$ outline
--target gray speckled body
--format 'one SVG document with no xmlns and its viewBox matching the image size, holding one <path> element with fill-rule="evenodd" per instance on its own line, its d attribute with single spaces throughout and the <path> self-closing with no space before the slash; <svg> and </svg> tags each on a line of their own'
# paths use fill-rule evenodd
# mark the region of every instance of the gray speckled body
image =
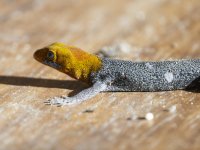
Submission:
<svg viewBox="0 0 200 150">
<path fill-rule="evenodd" d="M 200 76 L 200 59 L 192 60 L 165 61 L 157 62 L 135 62 L 119 60 L 114 60 L 107 58 L 101 58 L 103 65 L 103 67 L 96 73 L 91 74 L 91 81 L 94 85 L 97 81 L 107 82 L 108 86 L 105 91 L 164 91 L 171 90 L 184 89 L 194 80 Z"/>
</svg>

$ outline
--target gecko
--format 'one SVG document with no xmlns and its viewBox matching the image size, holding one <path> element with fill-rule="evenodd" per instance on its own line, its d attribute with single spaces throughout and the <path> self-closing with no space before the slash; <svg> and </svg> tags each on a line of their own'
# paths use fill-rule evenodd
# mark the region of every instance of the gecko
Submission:
<svg viewBox="0 0 200 150">
<path fill-rule="evenodd" d="M 84 82 L 89 85 L 89 88 L 83 90 L 79 93 L 71 97 L 66 96 L 58 97 L 51 98 L 46 101 L 47 104 L 61 106 L 65 105 L 78 104 L 91 98 L 97 95 L 98 93 L 106 91 L 119 92 L 121 91 L 126 92 L 134 91 L 137 92 L 155 92 L 160 91 L 179 90 L 184 89 L 194 80 L 200 76 L 200 59 L 186 59 L 170 61 L 155 61 L 137 62 L 114 59 L 102 57 L 89 53 L 79 48 L 72 46 L 66 45 L 62 43 L 57 42 L 52 44 L 41 49 L 35 51 L 34 58 L 41 63 L 51 67 L 70 76 L 71 77 Z"/>
</svg>

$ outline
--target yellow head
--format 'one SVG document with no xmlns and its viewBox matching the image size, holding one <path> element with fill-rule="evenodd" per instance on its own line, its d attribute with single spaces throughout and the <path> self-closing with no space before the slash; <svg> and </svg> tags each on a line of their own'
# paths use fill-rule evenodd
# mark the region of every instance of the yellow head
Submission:
<svg viewBox="0 0 200 150">
<path fill-rule="evenodd" d="M 100 69 L 102 64 L 100 59 L 97 56 L 87 53 L 80 49 L 72 46 L 68 46 L 62 43 L 53 43 L 51 45 L 38 50 L 34 53 L 34 58 L 40 62 L 44 64 L 54 68 L 69 75 L 74 78 L 79 79 L 86 82 L 89 82 L 89 77 L 92 72 L 96 72 Z"/>
</svg>

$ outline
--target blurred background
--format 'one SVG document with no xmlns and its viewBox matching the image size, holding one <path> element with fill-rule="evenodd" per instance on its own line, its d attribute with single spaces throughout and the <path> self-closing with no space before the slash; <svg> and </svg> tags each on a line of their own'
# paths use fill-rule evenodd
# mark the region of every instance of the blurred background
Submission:
<svg viewBox="0 0 200 150">
<path fill-rule="evenodd" d="M 150 93 L 103 93 L 91 100 L 78 106 L 58 108 L 44 105 L 43 101 L 51 97 L 69 94 L 72 90 L 79 91 L 86 87 L 82 84 L 73 80 L 69 77 L 54 70 L 40 64 L 34 60 L 32 56 L 35 50 L 43 47 L 55 42 L 61 42 L 79 47 L 89 52 L 94 53 L 102 52 L 117 58 L 139 61 L 148 60 L 152 61 L 157 60 L 165 60 L 187 58 L 200 58 L 200 0 L 194 0 L 90 0 L 60 0 L 56 1 L 50 0 L 0 0 L 0 64 L 1 68 L 0 73 L 0 138 L 1 144 L 0 149 L 104 149 L 199 149 L 200 137 L 199 133 L 200 129 L 199 125 L 200 121 L 200 109 L 199 94 L 180 91 L 172 92 Z M 154 120 L 149 122 L 145 120 L 134 120 L 135 116 L 143 117 L 150 112 L 154 113 Z M 171 113 L 170 108 L 174 108 Z"/>
</svg>

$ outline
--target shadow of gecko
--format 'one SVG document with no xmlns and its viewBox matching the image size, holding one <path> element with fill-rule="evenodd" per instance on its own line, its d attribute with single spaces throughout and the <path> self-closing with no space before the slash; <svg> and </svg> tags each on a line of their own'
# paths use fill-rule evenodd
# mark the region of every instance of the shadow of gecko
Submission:
<svg viewBox="0 0 200 150">
<path fill-rule="evenodd" d="M 0 84 L 12 85 L 17 86 L 28 86 L 39 87 L 52 88 L 56 88 L 65 89 L 74 90 L 68 95 L 72 95 L 72 96 L 84 89 L 88 87 L 89 86 L 79 81 L 75 80 L 76 81 L 70 80 L 61 80 L 49 79 L 35 78 L 29 77 L 11 76 L 0 76 Z"/>
</svg>

